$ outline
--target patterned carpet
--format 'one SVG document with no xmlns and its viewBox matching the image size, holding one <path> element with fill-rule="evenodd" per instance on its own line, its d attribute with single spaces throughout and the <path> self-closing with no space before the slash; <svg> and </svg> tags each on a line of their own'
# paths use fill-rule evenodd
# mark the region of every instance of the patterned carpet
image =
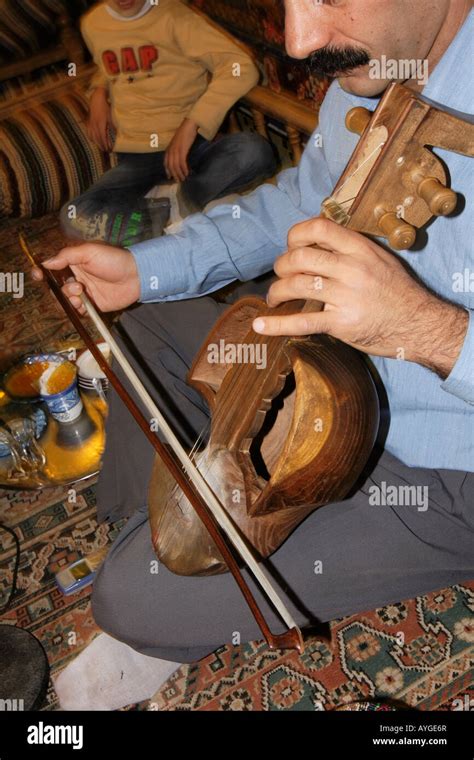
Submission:
<svg viewBox="0 0 474 760">
<path fill-rule="evenodd" d="M 329 641 L 321 636 L 310 638 L 303 656 L 293 652 L 271 652 L 261 643 L 246 644 L 239 648 L 224 646 L 198 664 L 180 668 L 152 699 L 148 710 L 216 711 L 245 710 L 283 711 L 332 710 L 345 707 L 355 709 L 361 700 L 425 710 L 444 710 L 474 708 L 473 668 L 474 664 L 474 582 L 428 594 L 409 601 L 333 622 Z"/>
<path fill-rule="evenodd" d="M 385 608 L 332 622 L 330 640 L 320 636 L 311 639 L 304 654 L 271 652 L 260 642 L 236 647 L 224 646 L 196 665 L 181 667 L 150 701 L 148 710 L 302 710 L 356 708 L 359 700 L 393 703 L 429 710 L 474 709 L 473 667 L 474 655 L 474 581 Z M 61 566 L 112 541 L 122 525 L 97 527 L 93 481 L 82 485 L 75 503 L 68 501 L 66 489 L 58 488 L 37 492 L 0 491 L 0 520 L 15 529 L 22 545 L 17 594 L 12 607 L 0 620 L 32 631 L 45 646 L 53 674 L 60 670 L 100 632 L 91 615 L 89 590 L 65 598 L 56 588 L 53 576 Z M 25 281 L 25 298 L 18 300 L 5 293 L 0 299 L 1 371 L 27 350 L 58 346 L 64 339 L 70 344 L 78 338 L 44 289 Z M 26 232 L 37 252 L 57 250 L 63 243 L 52 216 L 28 223 Z M 2 226 L 0 257 L 3 271 L 24 271 L 25 265 L 16 243 L 17 226 Z M 0 606 L 4 602 L 11 586 L 15 549 L 11 537 L 0 530 Z M 58 708 L 55 692 L 50 684 L 46 710 Z M 145 703 L 127 709 L 145 709 Z"/>
<path fill-rule="evenodd" d="M 120 526 L 97 525 L 94 488 L 91 482 L 78 494 L 76 503 L 70 503 L 63 488 L 46 489 L 42 492 L 0 492 L 0 520 L 14 529 L 20 541 L 21 555 L 16 595 L 11 608 L 0 620 L 29 630 L 41 641 L 47 653 L 52 673 L 60 672 L 100 631 L 92 618 L 90 602 L 90 590 L 85 589 L 73 596 L 65 597 L 56 586 L 54 576 L 61 568 L 83 555 L 102 547 L 114 539 Z M 11 587 L 15 553 L 13 538 L 0 530 L 0 605 L 4 604 Z M 47 696 L 47 709 L 58 709 L 57 699 L 51 681 Z"/>
</svg>

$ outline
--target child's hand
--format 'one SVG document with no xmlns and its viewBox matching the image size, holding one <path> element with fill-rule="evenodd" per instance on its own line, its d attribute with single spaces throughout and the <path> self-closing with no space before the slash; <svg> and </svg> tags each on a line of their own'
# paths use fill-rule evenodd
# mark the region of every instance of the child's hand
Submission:
<svg viewBox="0 0 474 760">
<path fill-rule="evenodd" d="M 90 106 L 89 117 L 87 125 L 88 138 L 104 151 L 112 151 L 113 145 L 109 135 L 109 127 L 113 127 L 110 105 L 108 101 L 106 88 L 98 87 L 93 92 L 90 99 Z"/>
<path fill-rule="evenodd" d="M 188 176 L 190 171 L 187 160 L 187 157 L 196 137 L 198 129 L 198 125 L 190 119 L 184 119 L 181 125 L 176 132 L 166 151 L 165 158 L 165 169 L 168 179 L 172 178 L 177 182 L 183 182 Z"/>
</svg>

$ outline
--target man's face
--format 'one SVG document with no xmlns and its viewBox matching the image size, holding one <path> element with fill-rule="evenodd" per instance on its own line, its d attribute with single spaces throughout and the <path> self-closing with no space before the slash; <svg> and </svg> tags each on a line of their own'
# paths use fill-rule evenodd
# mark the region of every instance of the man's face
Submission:
<svg viewBox="0 0 474 760">
<path fill-rule="evenodd" d="M 312 71 L 338 77 L 342 89 L 355 94 L 368 97 L 380 95 L 391 81 L 406 81 L 407 61 L 425 62 L 442 28 L 453 0 L 285 0 L 286 16 L 286 49 L 291 58 L 307 59 L 307 64 Z M 387 61 L 402 62 L 391 67 L 387 69 Z"/>
<path fill-rule="evenodd" d="M 139 13 L 145 4 L 146 0 L 107 0 L 107 4 L 114 10 L 121 15 L 125 17 L 131 17 Z"/>
</svg>

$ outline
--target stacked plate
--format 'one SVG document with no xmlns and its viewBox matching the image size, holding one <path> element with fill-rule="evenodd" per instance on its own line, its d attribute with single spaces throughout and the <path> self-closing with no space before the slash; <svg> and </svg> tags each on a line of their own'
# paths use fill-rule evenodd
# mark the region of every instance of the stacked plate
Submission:
<svg viewBox="0 0 474 760">
<path fill-rule="evenodd" d="M 85 390 L 94 391 L 100 394 L 105 393 L 108 388 L 108 380 L 89 350 L 86 350 L 78 356 L 76 363 L 78 378 L 78 384 L 81 389 Z M 97 345 L 106 360 L 110 363 L 111 354 L 109 345 L 104 342 Z"/>
</svg>

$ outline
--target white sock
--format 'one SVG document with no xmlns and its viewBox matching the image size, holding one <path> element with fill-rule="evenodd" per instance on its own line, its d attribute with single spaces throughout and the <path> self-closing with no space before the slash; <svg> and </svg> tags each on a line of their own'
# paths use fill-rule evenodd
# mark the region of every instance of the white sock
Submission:
<svg viewBox="0 0 474 760">
<path fill-rule="evenodd" d="M 75 710 L 84 711 L 113 710 L 151 698 L 161 686 L 181 664 L 144 655 L 105 633 L 101 633 L 53 680 L 61 708 L 66 711 Z"/>
</svg>

